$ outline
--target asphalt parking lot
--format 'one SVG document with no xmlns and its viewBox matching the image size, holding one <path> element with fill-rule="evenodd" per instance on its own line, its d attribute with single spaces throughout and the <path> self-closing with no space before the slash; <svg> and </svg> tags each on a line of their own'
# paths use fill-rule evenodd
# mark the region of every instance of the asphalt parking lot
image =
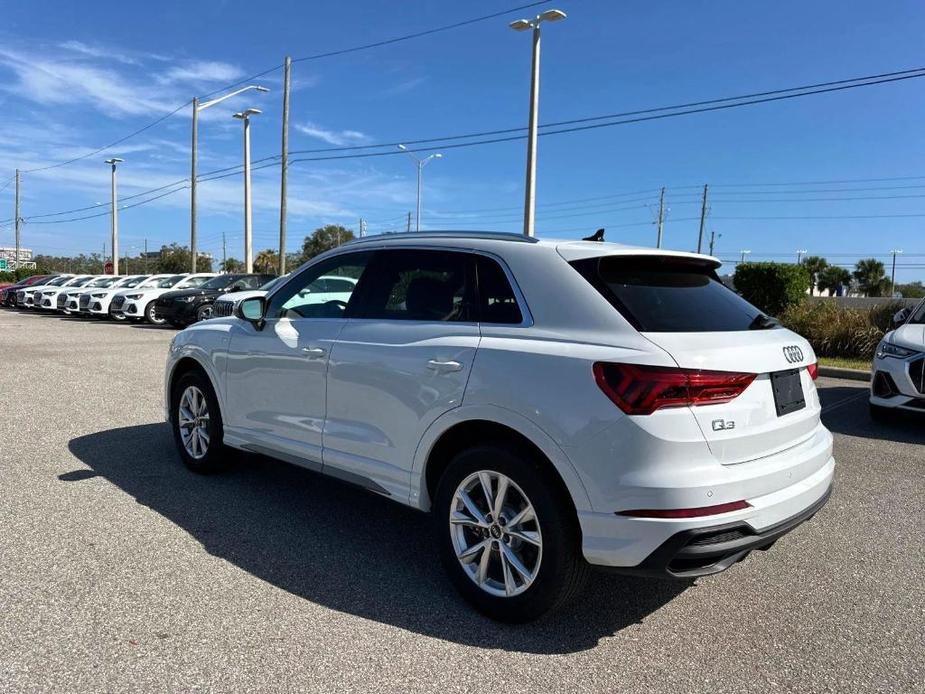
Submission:
<svg viewBox="0 0 925 694">
<path fill-rule="evenodd" d="M 241 456 L 227 475 L 195 477 L 181 466 L 162 415 L 163 363 L 173 330 L 5 311 L 0 312 L 0 353 L 3 359 L 0 464 L 0 689 L 7 691 L 397 691 L 820 692 L 925 691 L 925 419 L 876 425 L 867 416 L 864 384 L 820 379 L 825 423 L 835 432 L 838 467 L 834 498 L 811 522 L 721 575 L 687 583 L 596 575 L 581 602 L 564 613 L 521 627 L 498 625 L 475 614 L 455 595 L 438 564 L 425 516 L 337 482 L 266 459 Z"/>
</svg>

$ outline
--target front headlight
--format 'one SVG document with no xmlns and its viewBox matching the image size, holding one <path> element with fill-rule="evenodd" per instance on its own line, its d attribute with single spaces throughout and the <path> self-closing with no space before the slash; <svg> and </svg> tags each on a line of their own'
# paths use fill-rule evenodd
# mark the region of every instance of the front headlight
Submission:
<svg viewBox="0 0 925 694">
<path fill-rule="evenodd" d="M 898 346 L 889 342 L 883 341 L 878 346 L 876 354 L 878 358 L 890 357 L 899 358 L 905 358 L 910 357 L 918 353 L 917 351 Z"/>
<path fill-rule="evenodd" d="M 136 294 L 131 294 L 125 295 L 127 299 L 138 299 L 142 297 L 142 293 L 134 293 Z"/>
<path fill-rule="evenodd" d="M 90 295 L 94 298 L 103 298 L 108 294 L 104 293 L 94 293 Z"/>
<path fill-rule="evenodd" d="M 198 297 L 194 296 L 183 296 L 185 297 L 180 297 L 180 301 L 187 303 L 193 302 Z"/>
</svg>

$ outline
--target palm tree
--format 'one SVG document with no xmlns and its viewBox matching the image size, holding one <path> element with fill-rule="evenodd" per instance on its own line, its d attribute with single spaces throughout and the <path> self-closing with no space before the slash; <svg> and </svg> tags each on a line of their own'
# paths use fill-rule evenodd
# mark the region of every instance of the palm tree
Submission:
<svg viewBox="0 0 925 694">
<path fill-rule="evenodd" d="M 867 296 L 877 297 L 881 296 L 886 287 L 887 281 L 885 277 L 885 268 L 883 263 L 873 258 L 859 260 L 853 273 L 854 278 L 857 280 L 860 290 Z"/>
<path fill-rule="evenodd" d="M 832 296 L 836 295 L 840 287 L 848 287 L 852 277 L 851 273 L 845 268 L 831 265 L 821 270 L 817 278 L 817 286 L 820 291 L 828 291 Z"/>
<path fill-rule="evenodd" d="M 279 261 L 279 255 L 271 249 L 266 249 L 259 252 L 253 262 L 254 272 L 267 273 L 274 273 L 278 267 Z"/>
<path fill-rule="evenodd" d="M 810 288 L 812 294 L 817 289 L 819 274 L 830 265 L 825 258 L 817 256 L 808 256 L 801 262 L 809 273 L 810 277 Z"/>
</svg>

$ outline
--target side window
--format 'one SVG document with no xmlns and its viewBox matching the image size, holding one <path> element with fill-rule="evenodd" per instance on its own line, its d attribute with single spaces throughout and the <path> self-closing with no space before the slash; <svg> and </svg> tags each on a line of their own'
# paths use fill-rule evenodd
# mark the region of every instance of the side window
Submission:
<svg viewBox="0 0 925 694">
<path fill-rule="evenodd" d="M 284 284 L 272 297 L 267 316 L 273 318 L 338 318 L 343 317 L 347 309 L 354 301 L 354 289 L 372 256 L 372 252 L 359 252 L 343 254 L 307 268 Z M 333 292 L 327 289 L 327 282 L 331 276 L 347 279 L 349 290 Z"/>
<path fill-rule="evenodd" d="M 484 256 L 479 256 L 477 262 L 480 322 L 484 323 L 505 324 L 520 324 L 524 320 L 512 287 L 504 271 L 497 261 Z"/>
<path fill-rule="evenodd" d="M 474 321 L 474 271 L 469 254 L 451 251 L 397 250 L 379 251 L 364 282 L 362 303 L 350 312 L 353 317 L 378 319 L 432 321 Z"/>
</svg>

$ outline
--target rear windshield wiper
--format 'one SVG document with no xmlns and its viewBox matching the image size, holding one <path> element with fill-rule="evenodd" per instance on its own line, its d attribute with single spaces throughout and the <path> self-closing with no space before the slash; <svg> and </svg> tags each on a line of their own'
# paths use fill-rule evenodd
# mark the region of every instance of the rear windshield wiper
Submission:
<svg viewBox="0 0 925 694">
<path fill-rule="evenodd" d="M 778 327 L 782 324 L 775 318 L 759 313 L 755 317 L 751 322 L 748 327 L 749 330 L 757 330 L 770 329 Z"/>
</svg>

